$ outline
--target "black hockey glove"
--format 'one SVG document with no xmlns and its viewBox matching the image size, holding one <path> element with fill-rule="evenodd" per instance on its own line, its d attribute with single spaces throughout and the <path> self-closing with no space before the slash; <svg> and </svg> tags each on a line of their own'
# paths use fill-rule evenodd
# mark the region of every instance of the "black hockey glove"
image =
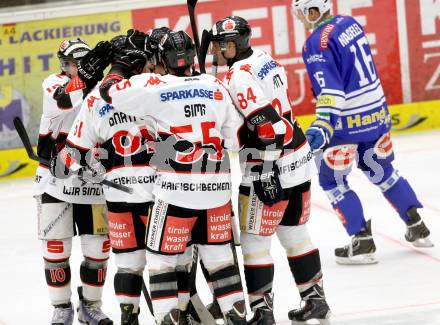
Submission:
<svg viewBox="0 0 440 325">
<path fill-rule="evenodd" d="M 98 162 L 97 162 L 91 166 L 87 166 L 82 168 L 78 171 L 78 177 L 83 183 L 84 185 L 85 183 L 100 184 L 105 179 L 105 175 L 106 171 L 104 167 Z"/>
<path fill-rule="evenodd" d="M 85 83 L 88 89 L 93 89 L 96 85 L 103 77 L 103 72 L 110 63 L 112 56 L 112 46 L 110 42 L 106 41 L 101 41 L 89 52 L 78 62 L 78 75 L 81 80 Z"/>
<path fill-rule="evenodd" d="M 251 168 L 252 173 L 254 190 L 258 198 L 265 204 L 271 206 L 276 203 L 283 199 L 283 190 L 279 178 L 279 172 L 277 166 L 275 165 L 275 161 L 266 161 L 263 163 L 255 166 Z"/>
</svg>

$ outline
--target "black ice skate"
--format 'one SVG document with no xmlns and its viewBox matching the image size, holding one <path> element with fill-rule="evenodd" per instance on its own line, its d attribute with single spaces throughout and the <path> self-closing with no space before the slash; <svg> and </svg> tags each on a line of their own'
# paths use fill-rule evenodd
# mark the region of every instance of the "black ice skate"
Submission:
<svg viewBox="0 0 440 325">
<path fill-rule="evenodd" d="M 429 238 L 430 232 L 422 220 L 415 207 L 414 207 L 407 211 L 407 214 L 410 220 L 406 222 L 407 226 L 407 230 L 405 235 L 405 239 L 416 247 L 433 247 L 433 244 Z"/>
<path fill-rule="evenodd" d="M 166 315 L 160 324 L 161 325 L 179 325 L 180 316 L 180 312 L 181 313 L 179 309 L 173 309 Z"/>
<path fill-rule="evenodd" d="M 360 265 L 365 264 L 374 264 L 378 262 L 375 258 L 374 254 L 376 249 L 372 235 L 371 228 L 371 219 L 367 221 L 366 228 L 363 229 L 351 239 L 351 242 L 347 245 L 343 247 L 335 249 L 336 263 L 347 265 L 356 264 Z"/>
<path fill-rule="evenodd" d="M 232 309 L 225 315 L 225 324 L 228 325 L 245 325 L 247 324 L 246 319 L 246 312 L 245 301 L 243 300 L 241 301 L 235 302 Z"/>
<path fill-rule="evenodd" d="M 273 312 L 273 293 L 269 293 L 264 295 L 264 306 L 256 308 L 254 311 L 254 314 L 252 318 L 247 324 L 250 325 L 272 325 L 276 324 Z"/>
<path fill-rule="evenodd" d="M 84 324 L 91 325 L 113 325 L 113 321 L 108 318 L 102 311 L 100 307 L 101 307 L 102 303 L 101 301 L 89 301 L 85 300 L 82 294 L 82 287 L 78 287 L 78 292 L 80 300 L 79 305 L 77 309 L 79 322 Z"/>
<path fill-rule="evenodd" d="M 67 303 L 69 304 L 62 304 L 54 306 L 55 308 L 53 313 L 53 317 L 51 323 L 51 325 L 73 325 L 74 313 L 73 307 L 71 303 Z"/>
<path fill-rule="evenodd" d="M 207 308 L 215 320 L 217 325 L 221 325 L 224 324 L 224 317 L 220 307 L 217 300 L 214 296 L 213 302 L 212 303 L 207 305 Z"/>
<path fill-rule="evenodd" d="M 135 308 L 137 309 L 136 311 L 133 304 L 120 304 L 121 312 L 121 325 L 139 325 L 138 314 L 139 316 L 139 307 Z"/>
<path fill-rule="evenodd" d="M 187 311 L 182 312 L 182 311 L 180 312 L 179 325 L 201 325 L 202 323 L 194 318 L 192 314 L 191 314 Z"/>
<path fill-rule="evenodd" d="M 319 322 L 320 325 L 331 325 L 330 320 L 331 312 L 329 307 L 325 299 L 324 292 L 320 285 L 315 285 L 313 288 L 309 289 L 312 292 L 304 298 L 305 305 L 299 309 L 292 310 L 288 313 L 288 317 L 291 321 L 291 325 L 304 325 L 308 324 L 308 321 L 314 321 L 314 323 Z"/>
</svg>

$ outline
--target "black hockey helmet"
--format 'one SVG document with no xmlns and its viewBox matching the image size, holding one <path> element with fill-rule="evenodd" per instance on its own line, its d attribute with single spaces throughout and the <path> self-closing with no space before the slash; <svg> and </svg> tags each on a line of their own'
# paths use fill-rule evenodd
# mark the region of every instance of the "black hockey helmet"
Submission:
<svg viewBox="0 0 440 325">
<path fill-rule="evenodd" d="M 125 35 L 118 35 L 114 37 L 110 40 L 111 45 L 112 43 L 113 50 L 117 51 L 117 50 L 125 48 L 126 40 L 127 40 L 127 36 Z"/>
<path fill-rule="evenodd" d="M 194 44 L 191 38 L 188 34 L 183 31 L 179 31 L 175 32 L 171 31 L 163 36 L 159 44 L 159 52 L 162 60 L 167 68 L 171 68 L 175 71 L 176 75 L 183 75 L 183 73 L 186 69 L 194 64 L 194 58 L 196 53 Z"/>
<path fill-rule="evenodd" d="M 237 56 L 246 51 L 250 48 L 251 28 L 247 20 L 241 17 L 237 16 L 228 16 L 216 22 L 212 28 L 210 32 L 212 41 L 219 42 L 221 47 L 225 49 L 227 41 L 232 41 L 236 44 Z"/>
<path fill-rule="evenodd" d="M 161 62 L 159 50 L 159 45 L 162 38 L 162 37 L 168 33 L 172 32 L 172 30 L 167 27 L 159 27 L 161 28 L 156 28 L 148 30 L 146 33 L 147 34 L 146 49 L 147 54 L 149 57 L 149 61 L 148 63 L 155 66 Z"/>
<path fill-rule="evenodd" d="M 57 55 L 60 61 L 67 61 L 78 60 L 85 56 L 91 49 L 87 43 L 78 37 L 76 40 L 64 40 L 60 45 Z"/>
</svg>

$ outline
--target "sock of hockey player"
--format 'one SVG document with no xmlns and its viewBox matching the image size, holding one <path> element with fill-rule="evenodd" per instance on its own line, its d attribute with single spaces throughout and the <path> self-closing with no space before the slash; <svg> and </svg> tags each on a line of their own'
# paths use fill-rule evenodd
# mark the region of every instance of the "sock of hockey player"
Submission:
<svg viewBox="0 0 440 325">
<path fill-rule="evenodd" d="M 70 303 L 71 295 L 70 281 L 71 279 L 71 273 L 69 261 L 69 258 L 56 261 L 49 261 L 45 258 L 45 276 L 49 291 L 49 296 L 51 301 L 53 305 L 68 304 Z"/>
<path fill-rule="evenodd" d="M 390 177 L 389 177 L 383 182 L 378 185 L 381 189 L 385 197 L 395 209 L 407 226 L 407 231 L 405 236 L 406 240 L 410 242 L 417 247 L 431 247 L 433 246 L 432 242 L 428 238 L 430 234 L 429 230 L 421 219 L 420 215 L 417 213 L 417 209 L 423 207 L 417 198 L 415 193 L 406 179 L 398 175 L 397 170 L 393 170 Z"/>
<path fill-rule="evenodd" d="M 331 203 L 333 208 L 343 224 L 346 229 L 347 233 L 351 236 L 357 234 L 361 229 L 365 227 L 366 222 L 364 217 L 362 205 L 360 200 L 356 193 L 350 189 L 349 185 L 341 185 L 336 187 L 329 189 L 325 191 Z"/>
<path fill-rule="evenodd" d="M 45 274 L 46 281 L 48 286 L 49 296 L 52 305 L 70 305 L 71 295 L 72 294 L 70 284 L 71 276 L 71 272 L 69 260 L 71 252 L 72 242 L 71 238 L 60 240 L 41 240 L 41 246 L 44 260 Z"/>
<path fill-rule="evenodd" d="M 227 318 L 236 319 L 236 321 L 245 320 L 246 312 L 245 308 L 241 310 L 241 302 L 244 302 L 243 290 L 240 277 L 238 265 L 235 265 L 233 255 L 230 244 L 226 244 L 222 245 L 199 245 L 199 253 L 207 270 L 209 271 L 215 296 L 222 312 Z"/>
<path fill-rule="evenodd" d="M 109 257 L 110 247 L 110 242 L 107 236 L 103 235 L 80 235 L 81 243 L 84 260 L 81 265 L 80 271 L 80 275 L 82 286 L 77 289 L 80 297 L 80 303 L 78 309 L 78 320 L 91 324 L 114 324 L 101 310 L 102 300 L 101 302 L 103 287 L 106 279 L 107 261 Z"/>
<path fill-rule="evenodd" d="M 178 256 L 178 264 L 176 268 L 178 295 L 179 309 L 183 312 L 187 310 L 190 299 L 189 284 L 189 274 L 191 266 L 193 260 L 192 253 L 192 245 L 186 247 L 185 253 Z"/>
<path fill-rule="evenodd" d="M 128 270 L 119 268 L 114 278 L 114 290 L 121 308 L 121 324 L 124 325 L 129 324 L 127 325 L 137 324 L 138 321 L 140 297 L 142 288 L 142 272 L 135 272 L 132 270 Z"/>
<path fill-rule="evenodd" d="M 311 241 L 306 225 L 295 226 L 278 226 L 277 233 L 281 243 L 286 251 L 290 268 L 302 300 L 306 302 L 303 308 L 289 312 L 289 318 L 292 322 L 297 321 L 303 322 L 308 320 L 315 319 L 324 325 L 330 315 L 330 311 L 324 297 L 324 292 L 322 286 L 322 274 L 319 250 L 315 248 Z"/>
<path fill-rule="evenodd" d="M 178 306 L 178 300 L 177 279 L 176 268 L 178 256 L 176 255 L 164 255 L 152 252 L 147 250 L 147 257 L 150 282 L 150 293 L 157 324 L 161 324 L 165 317 L 167 315 L 174 310 L 179 311 Z M 174 316 L 172 312 L 170 316 Z"/>
<path fill-rule="evenodd" d="M 105 282 L 107 267 L 107 261 L 109 257 L 110 249 L 110 242 L 107 236 L 103 235 L 80 235 L 82 251 L 84 256 L 84 260 L 81 265 L 80 272 L 80 276 L 82 283 L 84 298 L 88 301 L 101 301 L 103 286 Z"/>
<path fill-rule="evenodd" d="M 270 254 L 271 240 L 272 236 L 260 236 L 243 232 L 241 234 L 241 242 L 244 261 L 244 271 L 249 298 L 250 308 L 254 311 L 258 308 L 265 307 L 265 295 L 272 292 L 272 286 L 274 274 L 274 267 L 273 260 Z"/>
<path fill-rule="evenodd" d="M 409 217 L 407 213 L 410 208 L 423 208 L 422 204 L 418 201 L 417 197 L 407 180 L 402 177 L 398 175 L 398 173 L 395 169 L 388 178 L 383 182 L 378 185 L 383 193 L 385 197 L 396 210 L 399 214 L 399 215 L 405 222 L 409 222 Z"/>
<path fill-rule="evenodd" d="M 114 278 L 114 287 L 115 293 L 121 308 L 121 325 L 130 324 L 128 325 L 136 324 L 140 310 L 139 309 L 140 298 L 142 289 L 143 274 L 144 268 L 146 264 L 145 249 L 142 249 L 131 252 L 123 253 L 115 253 L 115 263 L 118 268 L 118 270 Z"/>
</svg>

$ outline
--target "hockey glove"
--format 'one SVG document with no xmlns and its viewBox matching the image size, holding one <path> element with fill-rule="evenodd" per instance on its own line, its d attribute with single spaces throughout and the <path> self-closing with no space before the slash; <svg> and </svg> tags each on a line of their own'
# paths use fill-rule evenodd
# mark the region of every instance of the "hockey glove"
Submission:
<svg viewBox="0 0 440 325">
<path fill-rule="evenodd" d="M 105 176 L 106 170 L 98 161 L 91 166 L 87 166 L 80 169 L 78 173 L 78 177 L 83 183 L 84 185 L 85 183 L 100 184 L 105 178 Z"/>
<path fill-rule="evenodd" d="M 328 122 L 321 120 L 315 120 L 311 125 L 311 127 L 304 133 L 311 148 L 312 152 L 316 152 L 323 149 L 328 145 L 333 134 L 333 128 Z"/>
<path fill-rule="evenodd" d="M 260 201 L 267 205 L 271 206 L 276 203 L 283 199 L 283 190 L 280 183 L 279 176 L 279 172 L 277 166 L 275 165 L 275 161 L 266 161 L 263 163 L 255 166 L 250 169 L 253 173 L 253 182 L 254 190 L 256 194 Z"/>
<path fill-rule="evenodd" d="M 77 65 L 78 69 L 78 75 L 81 80 L 85 83 L 88 89 L 93 89 L 96 85 L 103 77 L 103 72 L 110 63 L 112 55 L 112 46 L 110 42 L 106 41 L 101 41 L 89 52 L 79 61 Z"/>
</svg>

